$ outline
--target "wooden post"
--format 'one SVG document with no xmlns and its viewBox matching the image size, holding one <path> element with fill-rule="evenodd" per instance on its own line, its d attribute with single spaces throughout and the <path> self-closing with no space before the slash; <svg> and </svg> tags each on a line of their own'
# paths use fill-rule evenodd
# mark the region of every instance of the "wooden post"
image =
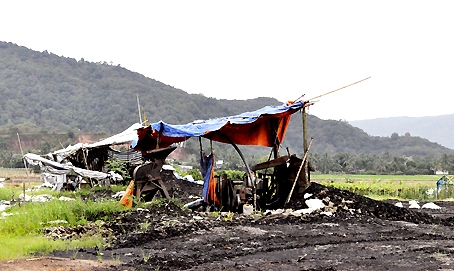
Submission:
<svg viewBox="0 0 454 271">
<path fill-rule="evenodd" d="M 303 139 L 304 153 L 306 154 L 308 151 L 307 132 L 307 119 L 306 108 L 304 105 L 302 112 L 303 132 Z M 304 166 L 304 173 L 305 179 L 304 177 L 305 182 L 304 185 L 306 189 L 309 185 L 309 175 L 307 158 L 304 162 L 303 160 Z"/>
<path fill-rule="evenodd" d="M 81 150 L 83 155 L 84 161 L 85 166 L 88 171 L 89 169 L 86 156 L 85 154 L 85 150 L 82 146 Z M 94 186 L 94 184 L 92 179 L 91 177 L 89 178 L 92 189 Z"/>
<path fill-rule="evenodd" d="M 26 175 L 28 180 L 28 169 L 26 161 L 24 158 L 24 153 L 22 148 L 20 139 L 19 134 L 20 133 L 17 133 L 18 141 L 19 146 L 21 151 L 23 163 L 24 163 L 24 166 L 26 170 Z"/>
</svg>

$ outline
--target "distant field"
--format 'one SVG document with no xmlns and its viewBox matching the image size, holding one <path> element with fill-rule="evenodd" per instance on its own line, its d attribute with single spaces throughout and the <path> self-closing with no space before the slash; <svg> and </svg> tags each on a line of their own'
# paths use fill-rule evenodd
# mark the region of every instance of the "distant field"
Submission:
<svg viewBox="0 0 454 271">
<path fill-rule="evenodd" d="M 315 174 L 311 173 L 311 181 L 320 182 L 318 181 L 325 182 L 376 182 L 398 182 L 402 181 L 406 183 L 412 183 L 416 182 L 421 184 L 428 183 L 434 184 L 438 180 L 443 176 L 437 175 L 357 175 L 345 174 L 341 175 L 333 174 Z"/>
<path fill-rule="evenodd" d="M 0 178 L 2 178 L 14 180 L 26 180 L 30 179 L 34 180 L 39 179 L 40 175 L 40 174 L 31 173 L 29 172 L 24 168 L 1 168 L 0 166 Z"/>
<path fill-rule="evenodd" d="M 381 200 L 388 199 L 426 200 L 452 200 L 454 197 L 454 187 L 452 183 L 448 183 L 438 189 L 437 182 L 442 176 L 438 175 L 416 175 L 412 176 L 402 175 L 350 175 L 342 174 L 338 175 L 330 174 L 311 174 L 311 181 L 314 182 L 352 192 L 372 198 Z"/>
</svg>

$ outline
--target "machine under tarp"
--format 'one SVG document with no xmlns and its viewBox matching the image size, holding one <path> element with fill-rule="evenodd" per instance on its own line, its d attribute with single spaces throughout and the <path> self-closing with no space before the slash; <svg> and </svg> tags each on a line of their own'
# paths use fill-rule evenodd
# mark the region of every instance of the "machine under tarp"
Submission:
<svg viewBox="0 0 454 271">
<path fill-rule="evenodd" d="M 239 145 L 250 145 L 270 147 L 283 141 L 292 114 L 304 107 L 308 103 L 303 101 L 298 101 L 290 105 L 284 104 L 280 106 L 267 106 L 255 111 L 248 112 L 233 116 L 217 118 L 206 120 L 199 120 L 183 125 L 173 125 L 165 123 L 161 121 L 144 128 L 138 128 L 137 133 L 139 138 L 137 144 L 133 147 L 138 150 L 146 151 L 160 147 L 160 148 L 169 146 L 174 143 L 182 142 L 192 137 L 203 137 L 215 141 L 225 143 L 233 143 Z"/>
</svg>

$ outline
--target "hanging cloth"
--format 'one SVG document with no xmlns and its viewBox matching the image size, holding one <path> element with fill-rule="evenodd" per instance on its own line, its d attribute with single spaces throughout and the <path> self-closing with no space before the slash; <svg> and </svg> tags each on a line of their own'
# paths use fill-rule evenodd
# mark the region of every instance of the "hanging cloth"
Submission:
<svg viewBox="0 0 454 271">
<path fill-rule="evenodd" d="M 201 149 L 200 165 L 200 169 L 204 182 L 202 193 L 202 197 L 207 204 L 213 204 L 217 206 L 220 206 L 220 201 L 216 194 L 216 180 L 214 177 L 214 153 L 207 155 Z"/>
</svg>

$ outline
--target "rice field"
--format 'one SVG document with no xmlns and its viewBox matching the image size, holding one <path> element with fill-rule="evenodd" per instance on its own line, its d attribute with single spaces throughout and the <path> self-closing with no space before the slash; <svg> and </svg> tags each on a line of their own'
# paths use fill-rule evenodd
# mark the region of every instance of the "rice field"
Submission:
<svg viewBox="0 0 454 271">
<path fill-rule="evenodd" d="M 451 183 L 447 183 L 441 186 L 437 186 L 437 181 L 443 176 L 433 175 L 345 175 L 311 174 L 311 181 L 351 192 L 372 198 L 381 200 L 388 199 L 413 200 L 431 201 L 440 200 L 452 200 L 454 197 L 454 185 Z"/>
</svg>

